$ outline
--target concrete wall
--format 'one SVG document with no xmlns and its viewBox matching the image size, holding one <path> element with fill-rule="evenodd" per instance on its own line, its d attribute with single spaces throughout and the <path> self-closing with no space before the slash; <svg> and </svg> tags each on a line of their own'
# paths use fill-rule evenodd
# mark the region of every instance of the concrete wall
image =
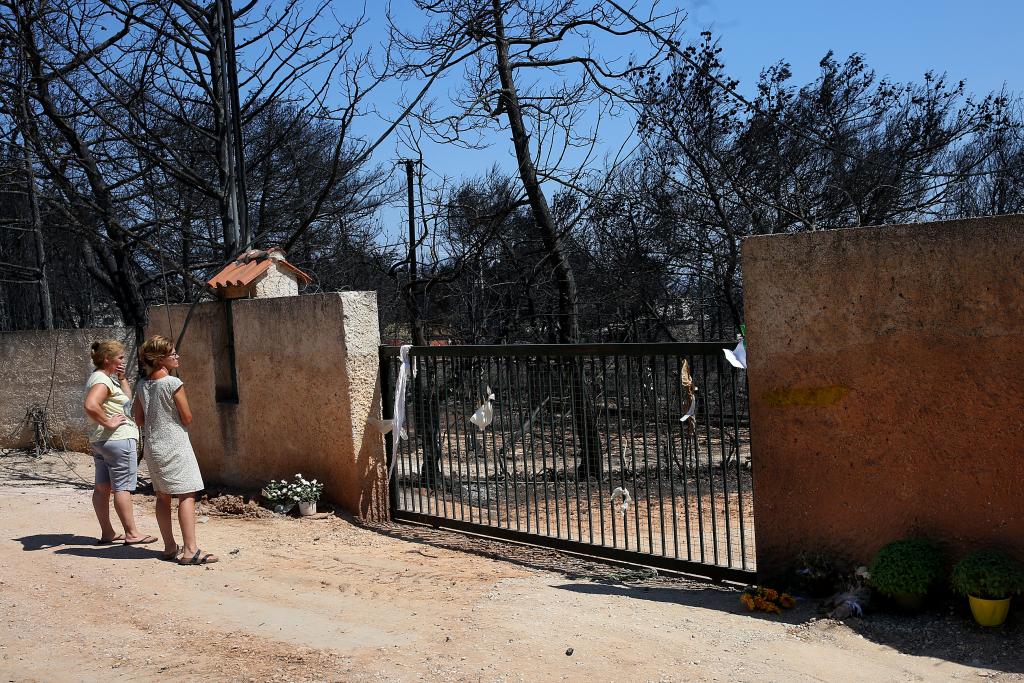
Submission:
<svg viewBox="0 0 1024 683">
<path fill-rule="evenodd" d="M 180 372 L 195 419 L 189 433 L 206 482 L 256 489 L 275 478 L 289 478 L 298 472 L 326 483 L 324 497 L 363 518 L 382 519 L 387 515 L 386 473 L 382 438 L 366 420 L 381 413 L 377 373 L 379 336 L 375 292 L 349 292 L 267 299 L 236 300 L 232 302 L 238 402 L 217 402 L 215 391 L 218 363 L 226 363 L 223 302 L 207 302 L 197 306 L 179 350 L 182 356 Z M 147 337 L 156 333 L 176 339 L 188 310 L 188 305 L 151 308 Z"/>
<path fill-rule="evenodd" d="M 910 534 L 924 534 L 945 544 L 951 557 L 985 544 L 1001 545 L 1024 555 L 1024 362 L 1024 216 L 750 238 L 743 249 L 759 570 L 769 573 L 787 564 L 799 550 L 821 547 L 866 562 L 884 542 Z"/>
<path fill-rule="evenodd" d="M 29 447 L 33 444 L 34 430 L 26 415 L 32 408 L 46 406 L 48 427 L 58 439 L 58 444 L 74 450 L 88 451 L 87 436 L 89 425 L 82 408 L 85 382 L 93 370 L 90 354 L 91 343 L 96 340 L 112 338 L 120 340 L 126 346 L 130 372 L 134 374 L 135 347 L 133 331 L 123 328 L 90 328 L 67 330 L 0 332 L 0 375 L 6 386 L 0 401 L 0 447 L 9 448 Z"/>
</svg>

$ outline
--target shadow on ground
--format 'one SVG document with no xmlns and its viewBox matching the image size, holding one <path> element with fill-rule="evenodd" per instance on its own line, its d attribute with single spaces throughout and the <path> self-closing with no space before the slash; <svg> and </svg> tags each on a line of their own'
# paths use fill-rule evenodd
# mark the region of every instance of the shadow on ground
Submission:
<svg viewBox="0 0 1024 683">
<path fill-rule="evenodd" d="M 75 462 L 73 458 L 86 459 L 83 455 L 53 451 L 41 457 L 36 457 L 31 451 L 4 451 L 0 456 L 0 480 L 5 485 L 15 487 L 30 487 L 52 485 L 82 489 L 93 489 L 92 471 L 92 463 Z"/>
<path fill-rule="evenodd" d="M 110 544 L 98 544 L 96 538 L 69 534 L 37 534 L 13 539 L 21 543 L 24 551 L 53 550 L 57 554 L 85 557 L 96 557 L 117 560 L 151 560 L 160 556 L 160 551 L 151 546 L 135 545 L 125 545 L 119 542 Z"/>
<path fill-rule="evenodd" d="M 1009 673 L 1024 674 L 1024 599 L 1017 599 L 1006 622 L 1001 627 L 991 628 L 981 627 L 973 620 L 965 597 L 944 602 L 928 612 L 912 616 L 881 612 L 872 613 L 863 618 L 846 620 L 846 626 L 867 639 L 909 655 L 929 657 L 955 662 L 965 665 Z"/>
<path fill-rule="evenodd" d="M 630 598 L 718 611 L 743 617 L 785 624 L 792 635 L 812 639 L 836 628 L 848 630 L 878 644 L 912 656 L 930 657 L 988 670 L 1015 674 L 1024 673 L 1024 606 L 1019 599 L 1006 625 L 996 629 L 986 629 L 975 624 L 965 604 L 958 600 L 940 603 L 931 611 L 914 616 L 873 610 L 864 617 L 839 622 L 826 618 L 826 611 L 816 599 L 801 599 L 796 607 L 778 616 L 749 611 L 739 602 L 740 588 L 630 565 L 619 565 L 550 549 L 501 541 L 440 529 L 400 524 L 380 524 L 368 528 L 390 537 L 440 548 L 476 554 L 535 570 L 553 572 L 571 581 L 554 587 L 581 594 L 626 596 Z"/>
<path fill-rule="evenodd" d="M 931 611 L 910 615 L 880 611 L 870 612 L 864 617 L 846 619 L 840 626 L 871 641 L 908 655 L 940 659 L 964 665 L 1015 674 L 1024 673 L 1024 618 L 1014 612 L 1001 628 L 984 628 L 975 624 L 967 607 L 957 600 L 938 603 Z M 640 585 L 612 585 L 596 583 L 571 583 L 554 586 L 559 589 L 581 594 L 612 595 L 721 611 L 790 625 L 792 633 L 814 637 L 814 632 L 827 623 L 831 628 L 841 623 L 826 619 L 816 600 L 801 600 L 797 607 L 780 615 L 748 612 L 738 601 L 737 594 L 716 590 Z"/>
<path fill-rule="evenodd" d="M 570 579 L 583 579 L 603 583 L 637 582 L 653 585 L 689 586 L 714 591 L 724 591 L 731 595 L 736 595 L 736 588 L 725 584 L 705 583 L 683 575 L 622 563 L 599 560 L 557 550 L 423 526 L 392 523 L 370 525 L 366 528 L 389 537 L 445 549 L 472 553 L 533 569 L 558 573 Z"/>
</svg>

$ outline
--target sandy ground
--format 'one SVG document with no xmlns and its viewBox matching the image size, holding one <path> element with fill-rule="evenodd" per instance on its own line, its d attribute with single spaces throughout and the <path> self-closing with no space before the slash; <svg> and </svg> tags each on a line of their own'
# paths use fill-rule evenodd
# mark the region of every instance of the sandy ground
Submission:
<svg viewBox="0 0 1024 683">
<path fill-rule="evenodd" d="M 903 627 L 872 630 L 871 618 L 843 623 L 817 618 L 816 606 L 805 603 L 783 617 L 754 617 L 744 611 L 733 590 L 586 561 L 548 551 L 466 539 L 447 532 L 411 527 L 363 528 L 340 516 L 248 518 L 212 515 L 199 529 L 202 546 L 221 555 L 222 562 L 207 568 L 178 566 L 156 560 L 157 547 L 94 546 L 95 526 L 89 500 L 89 458 L 66 455 L 74 471 L 53 455 L 40 459 L 0 454 L 0 681 L 160 680 L 303 681 L 546 681 L 857 681 L 1024 680 L 1024 620 L 1016 619 L 1005 630 L 983 633 L 959 616 L 902 620 Z M 157 532 L 150 497 L 138 495 L 135 509 L 144 531 Z M 972 644 L 980 643 L 981 659 L 972 659 Z"/>
</svg>

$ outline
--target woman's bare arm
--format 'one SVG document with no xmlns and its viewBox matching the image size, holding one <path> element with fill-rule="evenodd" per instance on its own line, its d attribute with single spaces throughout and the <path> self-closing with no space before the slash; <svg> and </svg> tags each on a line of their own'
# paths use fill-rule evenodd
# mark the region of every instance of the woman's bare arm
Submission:
<svg viewBox="0 0 1024 683">
<path fill-rule="evenodd" d="M 180 422 L 187 429 L 194 418 L 190 409 L 185 391 L 183 385 L 175 391 L 173 396 L 175 404 L 179 413 Z"/>
<path fill-rule="evenodd" d="M 133 419 L 138 427 L 144 426 L 145 420 L 144 408 L 143 408 L 140 394 L 132 404 L 132 409 Z"/>
<path fill-rule="evenodd" d="M 102 403 L 109 397 L 110 391 L 106 385 L 98 383 L 91 387 L 86 396 L 83 407 L 86 414 L 90 419 L 108 429 L 115 429 L 126 421 L 126 417 L 120 413 L 114 415 L 108 416 L 102 408 Z"/>
</svg>

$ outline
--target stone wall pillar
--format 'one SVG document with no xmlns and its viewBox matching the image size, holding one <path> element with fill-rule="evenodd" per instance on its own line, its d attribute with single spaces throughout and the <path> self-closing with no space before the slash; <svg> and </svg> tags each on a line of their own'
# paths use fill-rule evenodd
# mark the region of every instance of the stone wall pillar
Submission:
<svg viewBox="0 0 1024 683">
<path fill-rule="evenodd" d="M 197 305 L 181 345 L 182 367 L 180 372 L 195 416 L 190 435 L 205 479 L 210 483 L 257 490 L 271 479 L 290 478 L 296 473 L 325 482 L 325 498 L 362 519 L 381 519 L 388 515 L 383 440 L 368 419 L 380 415 L 378 372 L 379 328 L 375 292 L 347 292 L 233 301 L 232 312 L 237 401 L 217 401 L 215 389 L 216 364 L 229 357 L 221 348 L 226 342 L 222 302 L 207 302 Z M 176 339 L 188 310 L 187 304 L 151 308 L 147 335 L 160 334 Z"/>
</svg>

